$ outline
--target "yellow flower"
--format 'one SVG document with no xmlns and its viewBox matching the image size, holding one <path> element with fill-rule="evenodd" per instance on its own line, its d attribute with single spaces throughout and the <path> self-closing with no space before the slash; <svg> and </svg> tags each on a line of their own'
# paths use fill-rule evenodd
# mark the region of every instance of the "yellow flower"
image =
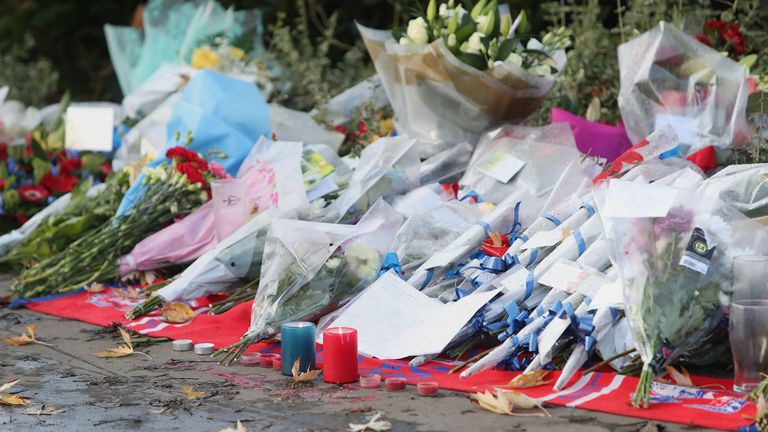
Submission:
<svg viewBox="0 0 768 432">
<path fill-rule="evenodd" d="M 391 135 L 394 130 L 394 126 L 393 119 L 390 118 L 388 119 L 381 120 L 379 125 L 380 127 L 380 131 L 381 131 L 383 135 L 387 136 Z"/>
<path fill-rule="evenodd" d="M 208 47 L 202 47 L 194 50 L 191 61 L 191 66 L 197 68 L 209 68 L 218 65 L 220 60 L 218 55 L 215 51 Z"/>
<path fill-rule="evenodd" d="M 235 60 L 242 60 L 245 56 L 245 51 L 239 48 L 235 47 L 230 47 L 230 53 Z"/>
</svg>

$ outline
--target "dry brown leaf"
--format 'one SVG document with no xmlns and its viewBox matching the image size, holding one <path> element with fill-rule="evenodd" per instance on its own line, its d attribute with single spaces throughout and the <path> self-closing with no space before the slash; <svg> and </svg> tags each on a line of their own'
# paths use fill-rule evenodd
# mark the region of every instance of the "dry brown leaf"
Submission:
<svg viewBox="0 0 768 432">
<path fill-rule="evenodd" d="M 162 315 L 167 322 L 172 323 L 183 323 L 187 322 L 192 319 L 195 315 L 194 311 L 187 305 L 182 303 L 172 303 L 164 308 Z"/>
<path fill-rule="evenodd" d="M 135 354 L 139 354 L 143 355 L 149 359 L 152 359 L 148 355 L 142 352 L 135 351 L 132 344 L 130 335 L 123 328 L 119 328 L 119 330 L 123 339 L 124 343 L 117 347 L 109 349 L 106 351 L 95 353 L 96 356 L 102 358 L 115 358 L 126 357 Z"/>
<path fill-rule="evenodd" d="M 53 407 L 49 407 L 44 405 L 39 408 L 35 409 L 30 408 L 24 411 L 23 414 L 30 415 L 40 416 L 47 415 L 53 415 L 65 412 L 64 409 Z"/>
<path fill-rule="evenodd" d="M 195 391 L 192 387 L 188 385 L 184 385 L 182 389 L 182 392 L 187 396 L 188 400 L 196 399 L 197 398 L 202 397 L 206 394 L 202 391 Z"/>
<path fill-rule="evenodd" d="M 503 244 L 502 236 L 503 235 L 498 232 L 489 232 L 489 237 L 494 247 L 501 247 Z"/>
<path fill-rule="evenodd" d="M 373 431 L 380 432 L 387 431 L 391 429 L 391 423 L 387 421 L 379 419 L 384 414 L 380 412 L 375 415 L 365 424 L 359 424 L 349 423 L 349 430 L 352 432 L 358 432 Z"/>
<path fill-rule="evenodd" d="M 687 370 L 682 366 L 680 372 L 672 366 L 666 364 L 665 368 L 673 382 L 677 385 L 689 387 L 695 387 Z"/>
<path fill-rule="evenodd" d="M 496 389 L 496 396 L 489 391 L 482 393 L 477 393 L 470 396 L 471 401 L 477 404 L 482 408 L 499 414 L 503 414 L 513 416 L 550 416 L 548 412 L 542 407 L 542 402 L 537 399 L 531 398 L 519 392 L 511 390 Z M 537 408 L 541 409 L 544 413 L 520 413 L 515 411 L 515 409 L 532 409 Z"/>
<path fill-rule="evenodd" d="M 118 289 L 113 290 L 114 293 L 123 298 L 131 300 L 136 300 L 141 298 L 141 292 L 133 287 L 128 287 L 124 290 Z"/>
<path fill-rule="evenodd" d="M 28 404 L 28 399 L 23 397 L 0 392 L 0 404 L 5 405 L 20 406 L 24 406 Z"/>
<path fill-rule="evenodd" d="M 300 372 L 300 360 L 301 359 L 297 358 L 293 365 L 291 370 L 294 382 L 306 382 L 314 380 L 322 371 L 320 370 L 308 370 L 305 372 Z"/>
<path fill-rule="evenodd" d="M 543 370 L 536 370 L 529 373 L 520 374 L 509 382 L 508 386 L 512 388 L 528 388 L 535 387 L 548 384 L 552 380 L 544 381 L 544 379 L 549 373 L 549 371 Z"/>
<path fill-rule="evenodd" d="M 238 419 L 236 429 L 230 428 L 223 429 L 218 432 L 247 432 L 247 430 Z"/>
<path fill-rule="evenodd" d="M 17 380 L 3 384 L 4 385 L 0 386 L 0 392 L 2 392 L 8 389 L 9 389 L 19 382 L 18 378 Z"/>
<path fill-rule="evenodd" d="M 37 342 L 35 328 L 36 330 L 36 324 L 30 324 L 26 326 L 26 331 L 20 335 L 16 336 L 8 337 L 4 338 L 4 343 L 11 346 L 20 346 L 27 345 L 33 343 L 39 343 L 44 345 L 48 345 L 38 341 Z"/>
<path fill-rule="evenodd" d="M 106 285 L 96 282 L 89 284 L 84 287 L 85 291 L 89 292 L 90 293 L 98 293 L 103 291 L 106 289 Z"/>
</svg>

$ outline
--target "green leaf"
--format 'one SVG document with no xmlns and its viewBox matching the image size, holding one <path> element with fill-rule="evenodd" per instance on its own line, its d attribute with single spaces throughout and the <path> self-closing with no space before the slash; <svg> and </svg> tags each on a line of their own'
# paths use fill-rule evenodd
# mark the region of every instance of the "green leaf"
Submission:
<svg viewBox="0 0 768 432">
<path fill-rule="evenodd" d="M 71 100 L 71 95 L 68 89 L 62 97 L 59 103 L 59 107 L 55 122 L 54 123 L 51 128 L 51 130 L 56 130 L 60 128 L 63 124 L 64 120 L 63 119 L 64 114 L 70 104 Z"/>
<path fill-rule="evenodd" d="M 599 121 L 601 113 L 601 106 L 600 99 L 594 96 L 588 107 L 585 118 L 591 121 Z"/>
<path fill-rule="evenodd" d="M 743 57 L 739 60 L 739 63 L 746 67 L 748 70 L 757 62 L 758 58 L 757 54 L 753 53 Z"/>
<path fill-rule="evenodd" d="M 473 22 L 471 22 L 461 26 L 455 33 L 456 37 L 457 46 L 460 46 L 464 42 L 469 39 L 470 36 L 474 33 L 476 29 L 476 24 Z"/>
<path fill-rule="evenodd" d="M 487 69 L 487 63 L 485 59 L 482 55 L 461 52 L 457 54 L 457 58 L 463 62 L 479 70 L 483 70 Z"/>
<path fill-rule="evenodd" d="M 36 183 L 40 182 L 42 177 L 46 174 L 51 171 L 51 165 L 48 161 L 43 159 L 36 158 L 32 160 L 32 166 L 34 178 Z"/>
<path fill-rule="evenodd" d="M 510 54 L 513 53 L 517 45 L 516 41 L 513 39 L 505 39 L 500 45 L 496 57 L 496 59 L 500 61 L 505 61 Z"/>
<path fill-rule="evenodd" d="M 46 153 L 43 149 L 39 142 L 38 143 L 35 139 L 31 140 L 31 146 L 34 156 L 37 158 L 47 161 L 48 157 Z"/>
<path fill-rule="evenodd" d="M 528 33 L 530 27 L 525 9 L 521 10 L 519 15 L 520 21 L 517 27 L 515 34 L 520 35 L 524 35 Z"/>
<path fill-rule="evenodd" d="M 471 18 L 473 19 L 477 19 L 481 14 L 486 4 L 486 0 L 480 0 L 472 9 L 470 13 Z"/>
</svg>

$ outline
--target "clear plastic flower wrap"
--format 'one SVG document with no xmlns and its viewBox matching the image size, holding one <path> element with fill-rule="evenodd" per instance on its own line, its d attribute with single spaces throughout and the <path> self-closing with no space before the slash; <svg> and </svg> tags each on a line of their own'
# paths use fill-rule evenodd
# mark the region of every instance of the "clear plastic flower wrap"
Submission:
<svg viewBox="0 0 768 432">
<path fill-rule="evenodd" d="M 401 45 L 392 36 L 392 32 L 372 29 L 357 25 L 378 73 L 396 116 L 395 124 L 399 133 L 424 140 L 420 143 L 421 157 L 429 157 L 455 144 L 466 142 L 475 143 L 483 131 L 505 123 L 522 121 L 540 106 L 556 81 L 556 75 L 540 76 L 508 61 L 489 70 L 479 70 L 458 59 L 448 48 L 442 38 L 432 42 Z M 560 50 L 552 57 L 558 71 L 563 69 L 566 59 L 564 50 Z"/>
<path fill-rule="evenodd" d="M 461 143 L 443 151 L 423 161 L 420 167 L 420 184 L 425 185 L 438 182 L 448 183 L 458 181 L 465 171 L 473 153 L 473 146 L 467 143 Z"/>
<path fill-rule="evenodd" d="M 748 93 L 744 67 L 666 22 L 662 22 L 649 31 L 619 46 L 618 52 L 621 82 L 618 103 L 627 132 L 632 142 L 638 142 L 654 131 L 667 124 L 673 126 L 687 154 L 709 145 L 725 148 L 744 140 L 747 127 L 745 112 Z"/>
<path fill-rule="evenodd" d="M 331 203 L 327 207 L 312 215 L 311 219 L 327 223 L 352 223 L 359 219 L 377 199 L 382 197 L 387 198 L 407 192 L 419 186 L 420 166 L 416 140 L 403 137 L 383 137 L 365 148 L 349 181 L 348 187 Z"/>
<path fill-rule="evenodd" d="M 752 217 L 768 215 L 768 164 L 750 164 L 748 165 L 732 165 L 726 167 L 705 181 L 701 186 L 701 192 L 717 196 L 727 203 Z"/>
<path fill-rule="evenodd" d="M 604 205 L 600 210 L 605 222 L 607 240 L 611 243 L 612 259 L 619 272 L 624 288 L 625 308 L 643 364 L 640 380 L 632 400 L 634 406 L 646 406 L 651 398 L 651 381 L 664 367 L 692 349 L 715 329 L 727 312 L 732 291 L 730 281 L 733 258 L 740 255 L 766 253 L 768 233 L 737 210 L 714 197 L 706 197 L 670 187 L 613 180 L 609 183 Z M 636 204 L 628 204 L 626 195 L 631 193 Z"/>
<path fill-rule="evenodd" d="M 394 235 L 402 223 L 403 217 L 383 200 L 378 200 L 356 225 L 333 224 L 283 219 L 274 220 L 271 224 L 266 239 L 258 291 L 253 304 L 250 327 L 242 340 L 226 349 L 229 353 L 224 361 L 229 362 L 238 357 L 251 343 L 271 337 L 277 334 L 282 323 L 289 321 L 313 321 L 342 306 L 374 281 L 379 273 L 383 258 L 389 249 Z"/>
<path fill-rule="evenodd" d="M 536 128 L 517 126 L 506 126 L 484 133 L 460 182 L 459 198 L 474 192 L 485 201 L 500 202 L 515 189 L 524 188 L 534 196 L 544 196 L 550 192 L 571 161 L 579 160 L 580 154 L 575 145 L 572 132 L 567 123 L 557 123 Z"/>
</svg>

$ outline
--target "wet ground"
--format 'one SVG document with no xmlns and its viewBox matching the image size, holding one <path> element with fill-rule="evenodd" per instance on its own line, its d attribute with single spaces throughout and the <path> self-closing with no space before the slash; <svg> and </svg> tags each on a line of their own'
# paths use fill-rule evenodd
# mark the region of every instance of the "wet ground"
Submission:
<svg viewBox="0 0 768 432">
<path fill-rule="evenodd" d="M 372 416 L 381 411 L 383 419 L 392 423 L 391 431 L 620 431 L 695 430 L 684 426 L 651 424 L 640 420 L 565 408 L 548 407 L 552 417 L 507 417 L 484 411 L 470 403 L 465 394 L 442 391 L 436 398 L 417 397 L 412 386 L 404 394 L 362 389 L 356 386 L 339 387 L 316 381 L 310 384 L 297 385 L 277 372 L 258 367 L 220 366 L 208 357 L 172 351 L 169 342 L 136 348 L 152 358 L 139 355 L 114 359 L 101 359 L 92 354 L 115 347 L 120 336 L 114 331 L 26 311 L 13 311 L 0 306 L 0 337 L 21 334 L 26 324 L 35 323 L 40 340 L 50 343 L 52 347 L 33 344 L 17 347 L 0 345 L 0 384 L 19 379 L 11 391 L 30 400 L 28 407 L 9 407 L 0 405 L 0 431 L 196 431 L 215 432 L 228 427 L 233 428 L 238 419 L 248 431 L 347 431 L 350 423 L 365 423 Z M 8 276 L 0 278 L 0 297 L 8 294 Z M 191 400 L 183 390 L 185 385 L 202 394 Z"/>
</svg>

